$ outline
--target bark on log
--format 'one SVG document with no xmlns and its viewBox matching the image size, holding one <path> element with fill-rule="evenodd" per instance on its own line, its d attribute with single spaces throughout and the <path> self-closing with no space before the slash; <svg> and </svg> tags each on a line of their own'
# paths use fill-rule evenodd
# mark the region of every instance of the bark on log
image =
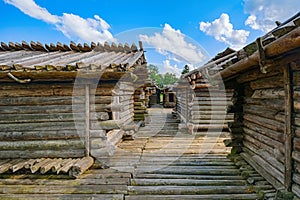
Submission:
<svg viewBox="0 0 300 200">
<path fill-rule="evenodd" d="M 31 166 L 30 169 L 31 173 L 33 173 L 37 172 L 40 168 L 41 167 L 50 162 L 52 160 L 48 158 L 46 159 L 45 159 Z"/>
<path fill-rule="evenodd" d="M 0 141 L 0 150 L 42 150 L 53 149 L 58 150 L 72 148 L 76 148 L 80 149 L 84 147 L 83 143 L 84 142 L 78 139 L 76 140 L 53 140 L 25 141 Z"/>
<path fill-rule="evenodd" d="M 245 114 L 244 117 L 244 119 L 254 123 L 256 124 L 275 131 L 282 132 L 284 131 L 284 124 L 280 122 L 273 120 L 258 116 L 250 114 Z"/>
<path fill-rule="evenodd" d="M 269 89 L 255 90 L 252 96 L 252 98 L 259 99 L 276 99 L 284 97 L 285 93 L 284 95 L 284 89 L 282 88 L 277 88 L 273 89 Z"/>
<path fill-rule="evenodd" d="M 115 129 L 119 129 L 120 122 L 115 120 L 106 120 L 108 121 L 104 121 L 98 122 L 98 127 L 99 125 L 100 129 L 109 130 Z"/>
<path fill-rule="evenodd" d="M 58 158 L 60 159 L 53 159 L 49 162 L 43 166 L 41 166 L 40 170 L 41 174 L 44 174 L 51 170 L 53 166 L 57 165 L 56 164 L 61 162 L 62 160 L 62 158 Z"/>
<path fill-rule="evenodd" d="M 94 159 L 91 157 L 85 157 L 81 159 L 74 164 L 71 168 L 69 172 L 69 176 L 75 178 L 77 178 L 92 166 L 94 162 Z"/>
<path fill-rule="evenodd" d="M 283 88 L 284 84 L 283 81 L 283 77 L 281 76 L 271 76 L 273 77 L 268 77 L 257 80 L 250 82 L 250 86 L 253 90 L 262 89 L 279 88 Z"/>
<path fill-rule="evenodd" d="M 61 173 L 59 172 L 67 173 L 72 166 L 78 161 L 80 160 L 78 157 L 77 159 L 73 159 L 66 163 L 60 168 L 57 170 L 57 174 Z"/>
<path fill-rule="evenodd" d="M 237 82 L 240 83 L 244 83 L 260 79 L 277 75 L 282 73 L 282 67 L 276 67 L 271 70 L 267 73 L 261 73 L 261 72 L 258 66 L 257 67 L 257 68 L 246 72 L 237 77 Z"/>
<path fill-rule="evenodd" d="M 21 150 L 4 150 L 0 151 L 0 158 L 5 159 L 10 158 L 14 159 L 19 158 L 42 158 L 40 157 L 57 158 L 57 157 L 66 158 L 83 157 L 84 155 L 84 149 L 73 149 L 68 148 L 67 150 L 62 151 L 61 149 L 59 150 L 52 150 L 54 149 L 48 150 L 36 150 L 38 149 L 32 150 L 25 150 L 27 151 Z"/>
</svg>

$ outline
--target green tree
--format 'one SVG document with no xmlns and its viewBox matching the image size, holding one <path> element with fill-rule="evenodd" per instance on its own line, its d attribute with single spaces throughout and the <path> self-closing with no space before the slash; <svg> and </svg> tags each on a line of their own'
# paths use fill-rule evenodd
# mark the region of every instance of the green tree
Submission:
<svg viewBox="0 0 300 200">
<path fill-rule="evenodd" d="M 171 73 L 168 73 L 164 74 L 164 79 L 163 84 L 166 85 L 171 85 L 175 83 L 178 79 L 175 74 Z"/>
<path fill-rule="evenodd" d="M 159 73 L 158 67 L 154 65 L 151 64 L 147 66 L 149 72 L 150 78 L 151 80 L 155 81 L 157 76 Z"/>
<path fill-rule="evenodd" d="M 151 64 L 147 66 L 148 68 L 150 79 L 154 82 L 155 82 L 158 87 L 162 88 L 166 85 L 171 85 L 175 83 L 178 79 L 175 74 L 172 73 L 160 74 L 157 66 Z"/>
<path fill-rule="evenodd" d="M 182 75 L 188 73 L 190 70 L 188 65 L 185 65 L 182 72 L 181 73 Z"/>
</svg>

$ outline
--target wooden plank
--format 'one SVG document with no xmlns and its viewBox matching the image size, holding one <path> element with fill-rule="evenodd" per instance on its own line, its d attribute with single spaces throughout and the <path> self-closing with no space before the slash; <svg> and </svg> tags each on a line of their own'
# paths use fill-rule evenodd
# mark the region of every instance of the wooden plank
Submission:
<svg viewBox="0 0 300 200">
<path fill-rule="evenodd" d="M 202 200 L 200 199 L 207 200 L 211 200 L 230 199 L 247 200 L 251 200 L 259 198 L 257 194 L 222 194 L 202 195 L 198 194 L 200 195 L 129 195 L 125 196 L 125 200 L 141 200 L 139 199 L 148 200 L 155 200 L 159 199 L 170 200 Z"/>
<path fill-rule="evenodd" d="M 291 69 L 291 65 L 295 65 L 295 62 L 290 65 L 282 67 L 284 68 L 283 73 L 284 84 L 285 94 L 285 127 L 284 131 L 285 135 L 285 177 L 284 182 L 285 188 L 289 191 L 291 191 L 292 183 L 292 144 L 293 138 L 292 117 L 292 110 L 293 106 L 292 91 L 292 79 L 293 77 Z"/>
<path fill-rule="evenodd" d="M 85 86 L 85 139 L 84 143 L 85 149 L 85 156 L 89 157 L 90 155 L 90 87 L 87 83 Z"/>
<path fill-rule="evenodd" d="M 63 187 L 60 185 L 51 185 L 53 186 L 45 185 L 46 186 L 40 185 L 8 185 L 4 187 L 0 187 L 0 194 L 12 194 L 16 193 L 16 194 L 20 193 L 27 194 L 32 194 L 36 193 L 41 194 L 46 194 L 50 195 L 55 194 L 71 194 L 75 192 L 80 194 L 126 194 L 127 192 L 127 186 L 125 185 L 86 185 L 74 186 L 64 185 Z"/>
<path fill-rule="evenodd" d="M 57 149 L 77 148 L 82 148 L 84 147 L 83 143 L 80 139 L 76 139 L 70 140 L 41 140 L 29 141 L 31 140 L 25 141 L 0 141 L 0 149 L 3 150 L 34 150 L 34 149 L 38 150 L 50 149 L 54 149 L 59 150 Z"/>
<path fill-rule="evenodd" d="M 148 186 L 163 185 L 172 185 L 191 186 L 206 186 L 213 185 L 211 186 L 224 185 L 235 185 L 237 186 L 246 184 L 246 180 L 207 180 L 187 179 L 165 179 L 167 178 L 159 179 L 154 179 L 146 178 L 148 179 L 142 178 L 144 179 L 138 178 L 140 179 L 134 178 L 132 179 L 131 180 L 131 185 L 137 186 L 139 185 L 143 186 L 150 185 Z"/>
<path fill-rule="evenodd" d="M 92 194 L 50 194 L 52 195 L 46 194 L 0 194 L 0 198 L 3 200 L 21 200 L 19 199 L 26 200 L 53 200 L 70 199 L 74 200 L 93 199 L 106 199 L 123 200 L 124 198 L 124 194 L 94 194 L 90 193 Z"/>
<path fill-rule="evenodd" d="M 274 169 L 272 168 L 268 168 L 262 167 L 264 166 L 259 163 L 257 163 L 257 160 L 247 153 L 243 153 L 239 154 L 257 171 L 261 175 L 270 183 L 277 189 L 279 189 L 283 188 L 283 184 L 284 180 L 282 178 L 280 182 L 277 178 L 279 178 L 280 177 L 275 177 L 270 175 L 270 172 L 273 172 Z"/>
<path fill-rule="evenodd" d="M 25 150 L 27 151 L 21 150 L 1 150 L 0 153 L 0 158 L 5 159 L 10 158 L 14 159 L 15 158 L 40 158 L 42 157 L 55 158 L 59 157 L 64 158 L 70 158 L 83 157 L 84 155 L 84 149 L 77 149 L 69 148 L 66 150 L 62 151 L 61 149 L 59 150 L 47 149 L 49 150 Z"/>
<path fill-rule="evenodd" d="M 53 130 L 45 131 L 47 130 L 39 131 L 7 131 L 5 132 L 1 131 L 0 134 L 0 141 L 6 141 L 4 140 L 11 141 L 17 141 L 36 140 L 56 140 L 62 139 L 60 140 L 75 139 L 79 139 L 80 135 L 78 134 L 76 129 L 75 128 L 72 130 Z M 101 132 L 98 132 L 100 137 Z"/>
<path fill-rule="evenodd" d="M 261 187 L 255 186 L 203 186 L 128 186 L 128 193 L 131 194 L 136 194 L 141 195 L 150 194 L 171 195 L 171 194 L 184 195 L 193 194 L 191 195 L 200 194 L 229 194 L 250 193 L 250 194 L 255 192 L 249 188 L 261 188 L 270 189 L 273 187 L 269 186 L 259 186 Z"/>
</svg>

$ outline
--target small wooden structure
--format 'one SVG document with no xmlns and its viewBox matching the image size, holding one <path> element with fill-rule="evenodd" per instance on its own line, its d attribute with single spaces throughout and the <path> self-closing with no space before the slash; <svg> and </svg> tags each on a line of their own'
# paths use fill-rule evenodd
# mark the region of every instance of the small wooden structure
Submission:
<svg viewBox="0 0 300 200">
<path fill-rule="evenodd" d="M 0 174 L 11 169 L 29 168 L 38 165 L 37 169 L 30 172 L 41 170 L 46 166 L 50 169 L 56 166 L 62 167 L 67 163 L 69 167 L 65 172 L 73 167 L 76 172 L 76 165 L 81 166 L 85 169 L 89 168 L 93 162 L 92 157 L 99 161 L 111 154 L 114 147 L 128 131 L 136 131 L 137 127 L 133 120 L 136 109 L 135 105 L 142 100 L 134 94 L 144 90 L 148 76 L 143 48 L 141 42 L 139 49 L 134 43 L 132 46 L 112 43 L 98 44 L 77 44 L 73 42 L 69 45 L 59 43 L 47 45 L 33 42 L 29 44 L 23 41 L 22 44 L 10 42 L 6 44 L 2 42 L 0 48 L 0 160 Z"/>
<path fill-rule="evenodd" d="M 191 85 L 192 88 L 204 88 L 203 85 L 197 84 L 198 76 L 204 75 L 206 83 L 212 87 L 222 88 L 224 86 L 223 98 L 227 100 L 233 99 L 229 104 L 232 104 L 230 111 L 234 113 L 234 121 L 228 124 L 231 134 L 231 141 L 226 140 L 226 144 L 233 147 L 232 153 L 238 153 L 248 162 L 277 189 L 291 191 L 300 199 L 300 122 L 300 110 L 299 89 L 300 83 L 299 79 L 300 73 L 300 12 L 264 36 L 259 38 L 239 51 L 233 53 L 233 51 L 218 55 L 219 57 L 200 68 L 191 72 L 185 77 Z M 181 109 L 181 115 L 185 117 L 189 115 L 184 109 L 186 104 L 182 104 Z M 206 111 L 201 109 L 198 111 L 200 119 Z M 227 91 L 234 92 L 229 97 Z M 194 83 L 193 75 L 196 78 Z"/>
<path fill-rule="evenodd" d="M 163 106 L 167 108 L 175 108 L 176 104 L 176 94 L 172 89 L 171 90 L 172 86 L 166 86 L 165 88 L 161 89 L 161 91 L 163 95 Z"/>
</svg>

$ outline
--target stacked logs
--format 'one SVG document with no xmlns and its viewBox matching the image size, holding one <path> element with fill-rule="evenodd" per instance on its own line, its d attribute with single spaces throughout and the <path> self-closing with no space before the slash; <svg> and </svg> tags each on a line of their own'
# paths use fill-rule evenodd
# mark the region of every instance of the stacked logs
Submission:
<svg viewBox="0 0 300 200">
<path fill-rule="evenodd" d="M 0 128 L 0 156 L 2 159 L 9 158 L 39 158 L 43 157 L 54 158 L 71 158 L 84 156 L 84 144 L 80 137 L 80 132 L 83 131 L 84 123 L 83 119 L 76 119 L 78 123 L 78 128 L 75 125 L 73 113 L 78 114 L 84 113 L 83 107 L 74 106 L 74 112 L 72 105 L 73 83 L 36 83 L 28 85 L 22 85 L 13 83 L 1 84 L 0 89 Z M 95 116 L 91 112 L 91 118 Z"/>
<path fill-rule="evenodd" d="M 46 174 L 52 173 L 57 174 L 69 174 L 69 176 L 73 178 L 77 178 L 93 165 L 94 161 L 93 157 L 85 157 L 81 158 L 70 158 L 66 159 L 58 158 L 53 158 L 25 159 L 9 159 L 1 160 L 0 165 L 0 174 L 5 173 L 14 173 L 18 171 L 28 171 L 33 174 L 35 173 Z"/>
<path fill-rule="evenodd" d="M 221 87 L 213 85 L 213 83 L 204 72 L 198 71 L 190 74 L 186 77 L 187 81 L 190 85 L 190 88 L 186 88 L 181 92 L 179 92 L 178 101 L 178 106 L 177 110 L 187 123 L 187 126 L 190 133 L 200 131 L 202 130 L 215 129 L 223 130 L 228 128 L 227 123 L 233 120 L 233 115 L 227 114 L 227 110 L 229 109 L 232 104 L 232 90 L 228 89 L 222 89 Z"/>
<path fill-rule="evenodd" d="M 143 88 L 138 88 L 140 89 L 135 90 L 134 97 L 134 121 L 144 121 L 145 119 L 146 109 L 147 111 L 146 102 L 146 97 L 145 92 Z"/>
<path fill-rule="evenodd" d="M 285 158 L 284 160 L 285 150 L 284 146 L 285 140 L 284 132 L 285 122 L 284 112 L 285 110 L 285 104 L 284 95 L 285 97 L 283 78 L 283 69 L 280 67 L 274 67 L 268 74 L 262 74 L 258 68 L 247 72 L 237 78 L 238 84 L 244 86 L 243 124 L 243 152 L 242 154 L 252 166 L 256 166 L 256 170 L 260 171 L 269 182 L 272 182 L 275 187 L 279 188 L 283 186 L 284 182 Z"/>
<path fill-rule="evenodd" d="M 293 167 L 294 171 L 292 179 L 292 189 L 295 194 L 299 197 L 300 197 L 300 89 L 300 75 L 299 64 L 298 62 L 297 66 L 293 67 L 293 84 L 294 82 L 293 89 L 293 97 L 294 101 L 293 105 L 294 111 L 293 115 L 294 117 L 293 124 L 294 132 L 293 147 L 292 151 Z"/>
</svg>

